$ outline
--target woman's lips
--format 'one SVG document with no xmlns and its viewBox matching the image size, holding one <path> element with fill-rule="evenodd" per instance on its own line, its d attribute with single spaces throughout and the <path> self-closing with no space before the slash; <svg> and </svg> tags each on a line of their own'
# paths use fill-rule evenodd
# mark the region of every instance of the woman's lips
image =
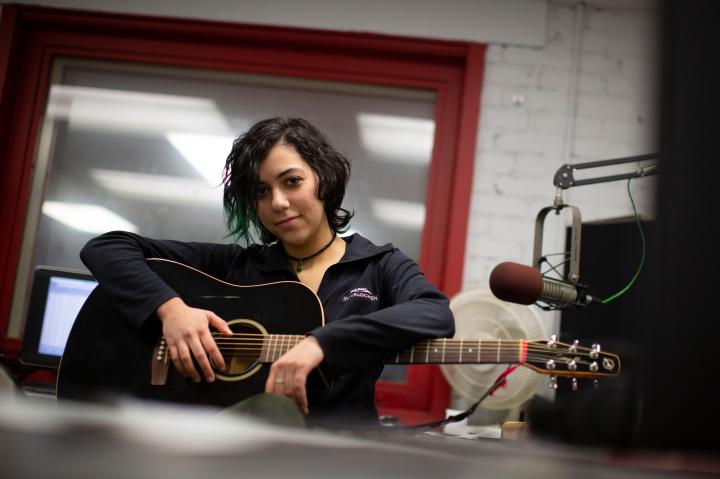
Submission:
<svg viewBox="0 0 720 479">
<path fill-rule="evenodd" d="M 275 223 L 276 226 L 281 227 L 286 227 L 291 225 L 301 216 L 296 216 L 288 218 Z"/>
</svg>

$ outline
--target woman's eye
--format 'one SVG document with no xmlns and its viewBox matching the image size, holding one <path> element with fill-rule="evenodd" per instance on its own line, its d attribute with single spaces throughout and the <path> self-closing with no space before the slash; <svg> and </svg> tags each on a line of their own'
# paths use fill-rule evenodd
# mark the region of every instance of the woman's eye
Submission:
<svg viewBox="0 0 720 479">
<path fill-rule="evenodd" d="M 292 186 L 299 185 L 301 181 L 301 178 L 297 177 L 291 177 L 287 179 L 287 184 Z"/>
<path fill-rule="evenodd" d="M 256 195 L 257 197 L 261 197 L 266 195 L 268 191 L 266 187 L 258 187 L 256 190 Z"/>
</svg>

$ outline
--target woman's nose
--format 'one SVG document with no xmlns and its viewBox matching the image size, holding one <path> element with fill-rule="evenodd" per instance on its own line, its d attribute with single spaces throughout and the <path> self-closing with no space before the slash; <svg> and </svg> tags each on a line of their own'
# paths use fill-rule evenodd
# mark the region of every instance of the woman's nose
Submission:
<svg viewBox="0 0 720 479">
<path fill-rule="evenodd" d="M 289 205 L 287 197 L 282 190 L 278 189 L 274 189 L 272 195 L 272 205 L 273 209 L 278 210 L 286 209 Z"/>
</svg>

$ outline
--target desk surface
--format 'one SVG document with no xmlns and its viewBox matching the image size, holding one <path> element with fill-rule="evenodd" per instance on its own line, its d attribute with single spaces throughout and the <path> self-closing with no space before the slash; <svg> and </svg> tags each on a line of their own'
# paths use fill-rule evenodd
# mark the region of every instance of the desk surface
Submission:
<svg viewBox="0 0 720 479">
<path fill-rule="evenodd" d="M 507 441 L 495 439 L 461 439 L 438 435 L 357 435 L 281 428 L 235 416 L 219 416 L 212 410 L 130 402 L 111 407 L 80 404 L 59 405 L 40 400 L 15 400 L 0 402 L 0 468 L 3 478 L 25 477 L 82 479 L 139 477 L 183 479 L 187 478 L 292 477 L 334 478 L 338 477 L 493 478 L 645 478 L 686 477 L 691 470 L 720 474 L 717 460 L 660 453 L 643 456 L 636 454 L 623 455 L 600 450 L 581 449 L 535 441 Z"/>
</svg>

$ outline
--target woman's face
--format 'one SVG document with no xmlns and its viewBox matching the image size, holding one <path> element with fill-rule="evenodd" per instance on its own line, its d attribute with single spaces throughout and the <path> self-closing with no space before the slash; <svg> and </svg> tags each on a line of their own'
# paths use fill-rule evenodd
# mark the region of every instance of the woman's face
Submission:
<svg viewBox="0 0 720 479">
<path fill-rule="evenodd" d="M 293 146 L 279 142 L 271 149 L 259 167 L 259 184 L 257 190 L 257 208 L 260 220 L 265 228 L 280 239 L 284 244 L 311 250 L 320 248 L 327 242 L 330 230 L 322 201 L 317 198 L 318 178 L 310 166 L 297 152 Z"/>
</svg>

